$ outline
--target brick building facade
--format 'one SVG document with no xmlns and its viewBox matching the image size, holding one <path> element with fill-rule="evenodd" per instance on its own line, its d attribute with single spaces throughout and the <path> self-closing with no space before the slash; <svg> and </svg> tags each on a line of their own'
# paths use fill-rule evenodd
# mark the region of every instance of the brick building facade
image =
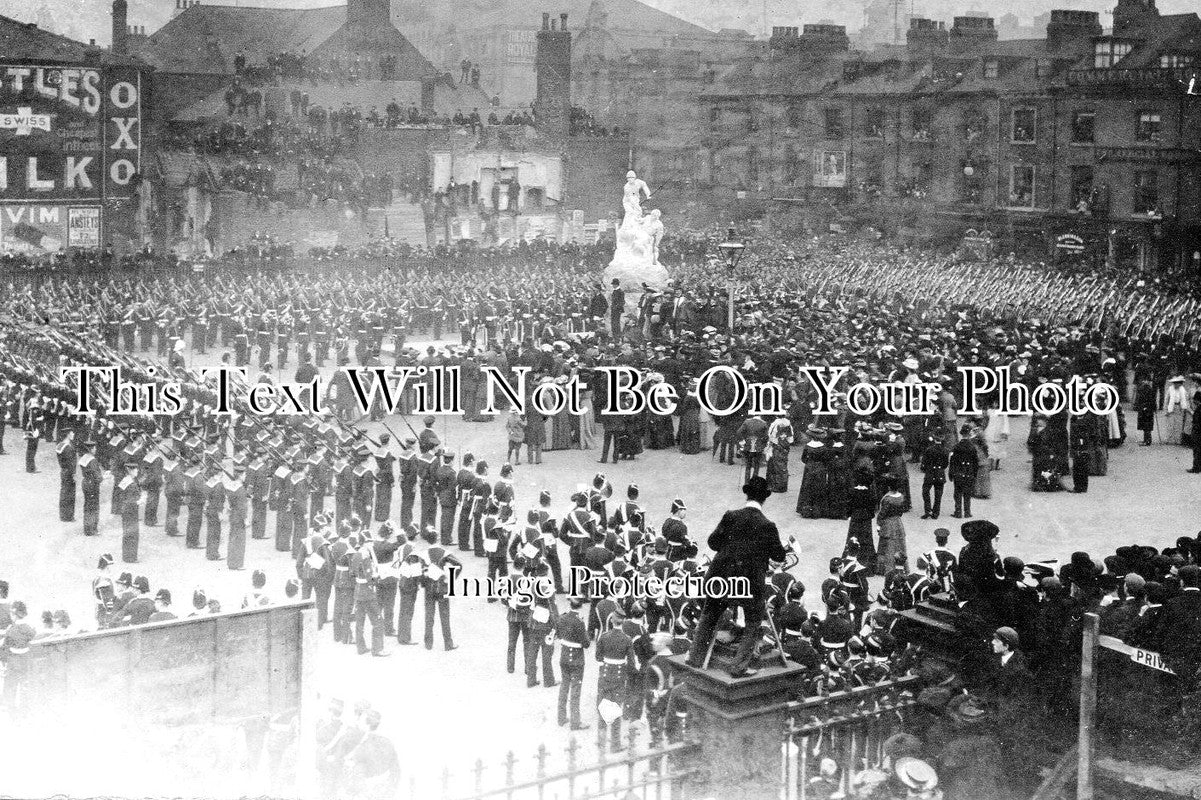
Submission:
<svg viewBox="0 0 1201 800">
<path fill-rule="evenodd" d="M 706 121 L 702 178 L 717 199 L 747 203 L 757 199 L 778 219 L 821 229 L 827 225 L 870 224 L 908 240 L 951 244 L 970 230 L 989 230 L 1000 249 L 1038 257 L 1075 257 L 1149 265 L 1201 267 L 1201 156 L 1196 135 L 1201 115 L 1193 69 L 1201 59 L 1201 22 L 1195 14 L 1160 16 L 1151 0 L 1123 0 L 1115 10 L 1115 30 L 1104 35 L 1096 12 L 1054 11 L 1043 39 L 999 41 L 992 18 L 956 17 L 951 26 L 924 19 L 911 20 L 905 45 L 852 52 L 840 25 L 775 29 L 767 56 L 739 63 L 699 97 Z"/>
</svg>

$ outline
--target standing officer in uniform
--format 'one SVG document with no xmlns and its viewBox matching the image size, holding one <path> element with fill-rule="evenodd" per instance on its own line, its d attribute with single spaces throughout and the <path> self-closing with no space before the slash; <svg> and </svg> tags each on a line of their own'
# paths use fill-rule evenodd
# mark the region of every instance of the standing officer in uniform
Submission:
<svg viewBox="0 0 1201 800">
<path fill-rule="evenodd" d="M 100 511 L 100 488 L 104 475 L 98 460 L 92 453 L 88 452 L 85 444 L 85 451 L 78 459 L 82 480 L 83 510 L 83 531 L 85 536 L 93 536 L 98 535 L 98 523 Z"/>
<path fill-rule="evenodd" d="M 39 441 L 43 434 L 44 413 L 36 396 L 28 401 L 29 407 L 27 418 L 25 435 L 26 439 L 26 473 L 37 473 L 36 456 Z"/>
<path fill-rule="evenodd" d="M 72 522 L 74 518 L 76 501 L 76 470 L 78 462 L 74 441 L 74 432 L 69 432 L 64 440 L 57 448 L 57 456 L 60 473 L 59 519 L 64 522 Z"/>
<path fill-rule="evenodd" d="M 229 528 L 227 550 L 227 565 L 229 570 L 242 570 L 244 566 L 246 543 L 246 524 L 248 505 L 248 499 L 244 478 L 245 468 L 241 466 L 234 466 L 235 477 L 225 482 L 225 496 L 229 511 L 228 524 Z"/>
<path fill-rule="evenodd" d="M 142 486 L 146 493 L 143 523 L 149 527 L 157 527 L 157 520 L 160 492 L 163 487 L 162 456 L 156 449 L 148 451 L 142 460 L 141 479 Z"/>
<path fill-rule="evenodd" d="M 413 512 L 416 495 L 417 471 L 416 453 L 414 449 L 417 440 L 413 437 L 406 437 L 403 442 L 403 448 L 398 459 L 401 489 L 401 499 L 400 522 L 403 529 L 413 521 Z"/>
<path fill-rule="evenodd" d="M 615 624 L 616 616 L 610 619 L 610 628 L 599 636 L 596 647 L 596 659 L 600 664 L 597 693 L 598 711 L 598 746 L 603 753 L 607 747 L 613 752 L 622 750 L 621 723 L 627 686 L 627 664 L 632 651 L 633 641 Z"/>
<path fill-rule="evenodd" d="M 119 484 L 122 527 L 122 558 L 124 563 L 136 563 L 138 559 L 140 512 L 141 488 L 137 479 L 137 469 L 132 467 Z"/>
<path fill-rule="evenodd" d="M 384 631 L 380 605 L 376 589 L 379 576 L 374 550 L 370 543 L 364 543 L 353 555 L 350 560 L 350 571 L 354 580 L 355 636 L 359 655 L 368 653 L 365 636 L 365 621 L 370 620 L 372 632 L 370 653 L 376 657 L 385 657 L 391 654 L 383 649 Z"/>
<path fill-rule="evenodd" d="M 252 456 L 247 468 L 247 476 L 246 487 L 250 503 L 251 513 L 251 539 L 267 539 L 266 531 L 268 502 L 270 491 L 270 480 L 269 469 L 265 460 L 261 455 L 256 454 Z"/>
<path fill-rule="evenodd" d="M 329 608 L 335 573 L 335 567 L 330 547 L 320 533 L 310 535 L 306 541 L 306 547 L 297 560 L 297 572 L 301 580 L 301 598 L 308 600 L 315 592 L 316 598 L 317 622 L 319 630 L 325 626 L 329 619 Z M 323 516 L 317 524 L 325 522 Z"/>
<path fill-rule="evenodd" d="M 540 655 L 543 669 L 543 685 L 549 688 L 556 685 L 553 669 L 554 634 L 559 614 L 553 598 L 534 597 L 525 656 L 525 667 L 528 688 L 538 686 L 537 671 Z M 526 574 L 541 577 L 546 576 L 548 571 L 544 563 L 539 562 L 526 570 Z"/>
<path fill-rule="evenodd" d="M 585 650 L 589 643 L 585 624 L 579 613 L 584 601 L 579 596 L 572 596 L 569 601 L 570 607 L 564 614 L 560 615 L 555 625 L 555 636 L 561 645 L 560 658 L 561 681 L 558 702 L 558 722 L 559 726 L 570 724 L 572 730 L 582 730 L 589 727 L 581 722 L 580 701 L 585 662 Z"/>
<path fill-rule="evenodd" d="M 436 480 L 439 460 L 437 451 L 427 452 L 423 451 L 416 457 L 417 473 L 419 481 L 420 503 L 420 527 L 423 529 L 436 526 L 438 504 Z"/>
<path fill-rule="evenodd" d="M 457 532 L 458 546 L 461 551 L 468 551 L 472 549 L 471 538 L 471 512 L 476 481 L 476 477 L 473 469 L 474 455 L 469 452 L 465 452 L 456 479 L 456 487 L 458 503 L 458 515 Z"/>
<path fill-rule="evenodd" d="M 399 573 L 397 589 L 399 596 L 399 616 L 396 629 L 398 644 L 403 645 L 416 645 L 412 638 L 412 624 L 418 593 L 421 587 L 426 564 L 421 554 L 415 551 L 417 531 L 411 524 L 408 530 L 409 535 L 401 534 L 400 538 L 401 544 Z"/>
<path fill-rule="evenodd" d="M 434 619 L 436 614 L 440 619 L 445 651 L 457 649 L 451 633 L 449 600 L 447 596 L 450 567 L 461 568 L 459 561 L 441 546 L 437 544 L 437 533 L 430 528 L 422 532 L 422 537 L 429 546 L 426 552 L 428 563 L 422 581 L 424 589 L 425 613 L 425 648 L 432 651 L 434 642 Z"/>
<path fill-rule="evenodd" d="M 435 489 L 440 509 L 440 544 L 445 547 L 451 547 L 454 543 L 455 508 L 457 500 L 457 473 L 452 464 L 456 454 L 451 450 L 444 450 L 441 455 L 442 464 L 437 467 L 435 475 Z"/>
<path fill-rule="evenodd" d="M 206 488 L 203 470 L 197 465 L 193 465 L 184 473 L 187 480 L 187 504 L 188 516 L 185 537 L 185 546 L 190 549 L 197 549 L 201 547 L 200 540 L 201 526 L 206 497 Z"/>
<path fill-rule="evenodd" d="M 225 502 L 225 487 L 222 474 L 216 473 L 203 485 L 206 492 L 205 514 L 206 528 L 206 558 L 212 562 L 220 559 L 219 550 L 222 532 L 221 515 Z"/>
<path fill-rule="evenodd" d="M 374 509 L 374 518 L 376 522 L 387 522 L 390 517 L 393 488 L 395 483 L 395 475 L 393 469 L 393 465 L 396 459 L 389 448 L 390 436 L 386 433 L 380 435 L 380 447 L 375 453 L 376 467 Z"/>
<path fill-rule="evenodd" d="M 371 543 L 377 567 L 380 572 L 376 582 L 376 594 L 381 608 L 385 635 L 390 637 L 395 635 L 395 616 L 398 579 L 392 567 L 399 546 L 391 521 L 381 524 L 376 533 L 376 539 Z"/>
<path fill-rule="evenodd" d="M 333 616 L 334 640 L 340 643 L 350 644 L 351 640 L 351 614 L 355 582 L 350 572 L 351 558 L 354 552 L 350 540 L 348 526 L 341 526 L 339 533 L 339 537 L 329 548 L 335 567 L 333 590 L 334 595 Z"/>
</svg>

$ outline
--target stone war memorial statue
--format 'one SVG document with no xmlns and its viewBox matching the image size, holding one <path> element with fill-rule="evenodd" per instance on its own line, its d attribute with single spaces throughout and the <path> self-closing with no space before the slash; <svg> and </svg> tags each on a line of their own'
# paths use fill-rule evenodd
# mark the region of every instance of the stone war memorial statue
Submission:
<svg viewBox="0 0 1201 800">
<path fill-rule="evenodd" d="M 627 180 L 623 188 L 623 220 L 616 234 L 616 252 L 604 274 L 604 286 L 610 286 L 612 279 L 617 278 L 628 295 L 642 293 L 644 284 L 653 289 L 663 289 L 669 280 L 668 270 L 659 263 L 659 246 L 664 230 L 660 212 L 657 208 L 644 215 L 642 204 L 644 197 L 649 200 L 651 193 L 646 183 L 631 170 L 627 174 Z"/>
</svg>

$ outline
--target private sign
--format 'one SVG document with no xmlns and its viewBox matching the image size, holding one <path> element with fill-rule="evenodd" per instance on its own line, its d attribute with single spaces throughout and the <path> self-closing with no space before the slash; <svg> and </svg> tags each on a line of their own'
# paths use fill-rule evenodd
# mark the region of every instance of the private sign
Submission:
<svg viewBox="0 0 1201 800">
<path fill-rule="evenodd" d="M 1103 635 L 1098 637 L 1098 644 L 1103 647 L 1128 656 L 1135 663 L 1169 674 L 1176 674 L 1170 667 L 1166 665 L 1158 652 L 1150 651 L 1132 646 L 1115 637 Z"/>
</svg>

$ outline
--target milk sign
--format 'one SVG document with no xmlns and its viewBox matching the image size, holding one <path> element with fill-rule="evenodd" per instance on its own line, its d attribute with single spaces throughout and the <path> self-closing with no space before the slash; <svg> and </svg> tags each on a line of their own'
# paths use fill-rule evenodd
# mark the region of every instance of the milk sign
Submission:
<svg viewBox="0 0 1201 800">
<path fill-rule="evenodd" d="M 0 201 L 41 204 L 131 197 L 140 167 L 142 84 L 139 70 L 129 67 L 102 68 L 14 64 L 0 66 Z"/>
</svg>

